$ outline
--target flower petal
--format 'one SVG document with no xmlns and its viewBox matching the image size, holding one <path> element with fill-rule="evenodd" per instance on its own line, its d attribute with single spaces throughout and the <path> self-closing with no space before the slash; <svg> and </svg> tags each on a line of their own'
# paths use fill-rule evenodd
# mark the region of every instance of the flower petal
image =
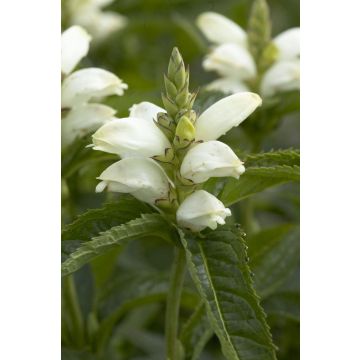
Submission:
<svg viewBox="0 0 360 360">
<path fill-rule="evenodd" d="M 166 112 L 166 110 L 150 102 L 145 101 L 138 104 L 134 104 L 129 110 L 130 110 L 130 117 L 142 118 L 147 120 L 150 121 L 157 120 L 157 113 L 162 112 Z"/>
<path fill-rule="evenodd" d="M 202 113 L 195 123 L 196 133 L 195 139 L 207 141 L 210 140 L 215 140 L 223 135 L 233 127 L 237 126 L 249 116 L 256 108 L 262 104 L 262 100 L 257 94 L 249 92 L 241 92 L 224 98 L 215 103 Z"/>
<path fill-rule="evenodd" d="M 238 179 L 241 174 L 244 173 L 245 169 L 242 162 L 228 145 L 218 141 L 208 141 L 197 145 L 190 149 L 185 156 L 181 165 L 180 172 L 182 177 L 192 181 L 197 184 L 202 183 L 213 177 L 234 177 Z"/>
<path fill-rule="evenodd" d="M 117 76 L 108 71 L 98 68 L 87 68 L 85 69 L 79 70 L 71 74 L 64 81 L 62 85 L 62 108 L 67 108 L 84 103 L 95 97 L 95 98 L 112 95 L 116 95 L 121 96 L 127 88 L 127 84 L 123 83 Z"/>
<path fill-rule="evenodd" d="M 245 31 L 237 24 L 226 17 L 220 14 L 213 12 L 204 12 L 197 18 L 196 23 L 197 25 L 207 38 L 210 41 L 217 44 L 229 43 L 230 42 L 237 43 L 243 46 L 246 46 L 247 36 Z"/>
<path fill-rule="evenodd" d="M 222 76 L 241 79 L 250 79 L 256 76 L 256 66 L 253 58 L 248 50 L 236 44 L 227 43 L 216 47 L 206 57 L 203 63 L 204 69 L 208 71 L 215 71 Z"/>
<path fill-rule="evenodd" d="M 61 67 L 62 73 L 66 75 L 73 71 L 73 70 L 83 57 L 86 56 L 89 50 L 89 45 L 91 40 L 91 36 L 80 26 L 72 26 L 63 32 L 61 38 Z"/>
<path fill-rule="evenodd" d="M 265 74 L 262 80 L 260 88 L 261 90 L 261 95 L 265 97 L 269 97 L 275 94 L 275 93 L 287 91 L 296 90 L 300 88 L 300 64 L 299 60 L 294 60 L 292 61 L 284 61 L 276 62 Z"/>
<path fill-rule="evenodd" d="M 206 85 L 205 89 L 208 91 L 220 91 L 226 94 L 232 94 L 240 92 L 249 91 L 249 89 L 245 83 L 241 80 L 239 79 L 227 78 L 223 77 L 225 78 L 220 78 Z"/>
<path fill-rule="evenodd" d="M 163 155 L 166 149 L 171 147 L 169 141 L 163 133 L 157 127 L 154 123 L 142 118 L 128 118 L 116 119 L 102 126 L 92 137 L 95 150 L 98 150 L 116 154 L 123 158 L 137 156 L 151 157 L 157 155 Z"/>
<path fill-rule="evenodd" d="M 189 229 L 193 231 L 200 231 L 208 227 L 214 230 L 217 226 L 217 224 L 225 224 L 224 218 L 231 215 L 230 209 L 226 208 L 221 201 L 211 194 L 203 190 L 198 190 L 186 198 L 181 204 L 176 213 L 177 223 L 181 226 Z"/>
<path fill-rule="evenodd" d="M 276 46 L 279 52 L 278 57 L 279 60 L 291 60 L 296 58 L 300 56 L 300 28 L 293 28 L 285 31 L 276 36 L 273 40 L 273 42 Z"/>
<path fill-rule="evenodd" d="M 103 191 L 106 186 L 109 191 L 124 193 L 129 193 L 141 201 L 154 205 L 156 200 L 169 198 L 168 197 L 170 186 L 170 182 L 164 170 L 154 160 L 145 158 L 129 158 L 118 161 L 110 166 L 97 178 L 103 181 L 98 184 L 96 189 L 97 193 Z"/>
<path fill-rule="evenodd" d="M 80 105 L 70 110 L 66 117 L 62 119 L 61 129 L 62 133 L 61 139 L 62 147 L 66 147 L 71 143 L 77 138 L 85 135 L 96 130 L 102 125 L 112 119 L 116 111 L 110 107 L 100 104 L 83 104 L 85 105 Z"/>
</svg>

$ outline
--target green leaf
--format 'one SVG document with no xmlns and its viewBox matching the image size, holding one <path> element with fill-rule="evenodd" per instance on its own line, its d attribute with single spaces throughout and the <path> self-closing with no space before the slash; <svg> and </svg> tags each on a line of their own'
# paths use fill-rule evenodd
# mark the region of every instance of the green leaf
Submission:
<svg viewBox="0 0 360 360">
<path fill-rule="evenodd" d="M 169 273 L 150 270 L 133 271 L 129 272 L 128 269 L 126 273 L 122 271 L 118 274 L 110 279 L 98 297 L 98 310 L 101 321 L 99 330 L 97 336 L 99 346 L 103 346 L 113 327 L 124 313 L 137 307 L 147 304 L 166 300 L 169 286 Z M 191 308 L 199 301 L 197 294 L 188 287 L 185 287 L 182 294 L 182 305 Z"/>
<path fill-rule="evenodd" d="M 268 325 L 265 320 L 265 314 L 259 303 L 259 299 L 256 295 L 247 262 L 246 246 L 241 231 L 234 227 L 230 229 L 220 229 L 216 231 L 208 231 L 204 238 L 193 234 L 186 234 L 182 236 L 182 241 L 186 251 L 189 271 L 205 303 L 210 322 L 221 343 L 223 352 L 228 360 L 265 360 L 276 359 L 274 347 Z"/>
<path fill-rule="evenodd" d="M 299 292 L 295 291 L 285 291 L 283 292 L 277 292 L 271 295 L 265 299 L 262 303 L 263 306 L 269 316 L 283 317 L 299 322 L 300 320 L 300 296 Z"/>
<path fill-rule="evenodd" d="M 65 226 L 62 232 L 62 240 L 80 240 L 87 241 L 101 232 L 105 231 L 115 226 L 120 225 L 129 221 L 135 219 L 145 213 L 152 213 L 155 211 L 151 207 L 139 201 L 133 197 L 128 195 L 123 195 L 118 201 L 105 204 L 101 209 L 92 209 L 77 217 L 75 221 Z"/>
<path fill-rule="evenodd" d="M 213 335 L 213 331 L 209 323 L 206 312 L 206 308 L 202 302 L 184 325 L 181 331 L 180 340 L 184 348 L 185 352 L 185 360 L 194 360 L 198 359 L 203 349 L 212 336 Z"/>
<path fill-rule="evenodd" d="M 249 264 L 255 275 L 254 279 L 257 290 L 261 297 L 265 297 L 275 292 L 287 279 L 290 273 L 295 270 L 299 263 L 299 230 L 298 226 L 286 224 L 258 232 L 248 239 L 250 260 Z"/>
<path fill-rule="evenodd" d="M 102 233 L 98 236 L 91 239 L 90 241 L 82 243 L 62 264 L 62 276 L 68 275 L 79 269 L 82 266 L 97 257 L 120 245 L 125 245 L 131 240 L 152 236 L 156 236 L 164 239 L 170 241 L 176 233 L 174 228 L 170 227 L 166 220 L 160 214 L 143 214 L 141 217 L 119 226 L 114 227 L 109 230 Z"/>
<path fill-rule="evenodd" d="M 237 180 L 232 178 L 227 179 L 218 197 L 227 207 L 241 200 L 273 186 L 293 181 L 297 182 L 300 178 L 299 156 L 299 152 L 294 150 L 282 150 L 280 151 L 272 151 L 268 153 L 262 153 L 254 155 L 248 155 L 245 159 L 246 172 Z"/>
</svg>

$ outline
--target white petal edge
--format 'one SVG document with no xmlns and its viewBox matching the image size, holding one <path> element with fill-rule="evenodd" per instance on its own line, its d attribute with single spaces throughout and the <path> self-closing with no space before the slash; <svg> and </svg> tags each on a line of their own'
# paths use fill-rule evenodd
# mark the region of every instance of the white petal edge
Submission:
<svg viewBox="0 0 360 360">
<path fill-rule="evenodd" d="M 91 40 L 91 36 L 81 27 L 76 25 L 69 28 L 62 33 L 61 38 L 61 70 L 63 74 L 67 75 L 72 72 L 81 59 L 86 56 L 89 50 L 89 45 Z"/>
<path fill-rule="evenodd" d="M 135 104 L 129 109 L 130 113 L 130 117 L 142 118 L 147 120 L 150 121 L 157 121 L 157 114 L 160 112 L 166 112 L 166 110 L 150 102 L 145 101 L 138 104 Z"/>
<path fill-rule="evenodd" d="M 124 90 L 128 87 L 122 80 L 112 73 L 103 69 L 97 68 L 85 68 L 77 71 L 69 75 L 64 81 L 62 85 L 62 97 L 61 102 L 62 108 L 70 108 L 73 106 L 85 103 L 93 98 L 98 98 L 111 95 L 116 95 L 120 96 L 124 94 Z"/>
<path fill-rule="evenodd" d="M 226 97 L 220 100 L 208 108 L 200 115 L 195 124 L 196 132 L 195 139 L 204 141 L 215 140 L 224 134 L 232 128 L 239 125 L 258 107 L 263 103 L 259 95 L 251 92 L 241 92 Z"/>
<path fill-rule="evenodd" d="M 212 177 L 233 177 L 237 179 L 245 172 L 245 168 L 242 162 L 228 145 L 219 141 L 209 141 L 196 145 L 187 152 L 182 162 L 180 170 L 181 176 L 196 183 L 196 184 L 205 182 Z"/>
<path fill-rule="evenodd" d="M 61 133 L 62 131 L 61 139 L 62 147 L 65 147 L 72 143 L 77 137 L 81 137 L 96 130 L 104 124 L 112 120 L 116 112 L 115 110 L 108 106 L 100 104 L 85 104 L 73 108 L 69 112 L 62 120 L 61 125 Z"/>
<path fill-rule="evenodd" d="M 204 87 L 208 91 L 220 91 L 224 93 L 225 94 L 236 94 L 234 93 L 249 91 L 248 87 L 243 81 L 239 79 L 227 78 L 220 78 L 218 79 L 213 81 Z"/>
<path fill-rule="evenodd" d="M 214 12 L 206 12 L 197 17 L 196 23 L 199 28 L 209 41 L 218 44 L 228 43 L 230 42 L 239 44 L 246 47 L 247 37 L 246 32 L 237 24 L 231 20 L 224 16 L 218 13 Z"/>
<path fill-rule="evenodd" d="M 283 61 L 277 62 L 265 73 L 260 86 L 260 92 L 263 97 L 271 97 L 277 93 L 294 90 L 298 90 L 300 87 L 300 64 L 299 60 L 295 60 L 291 61 Z"/>
<path fill-rule="evenodd" d="M 252 56 L 248 50 L 236 44 L 228 43 L 216 47 L 206 56 L 203 62 L 203 66 L 206 71 L 215 71 L 222 76 L 246 80 L 247 79 L 251 79 L 255 77 L 257 72 L 256 65 Z"/>
<path fill-rule="evenodd" d="M 291 60 L 296 58 L 300 56 L 300 28 L 291 28 L 281 33 L 274 38 L 273 42 L 276 46 L 278 50 L 278 60 Z"/>
</svg>

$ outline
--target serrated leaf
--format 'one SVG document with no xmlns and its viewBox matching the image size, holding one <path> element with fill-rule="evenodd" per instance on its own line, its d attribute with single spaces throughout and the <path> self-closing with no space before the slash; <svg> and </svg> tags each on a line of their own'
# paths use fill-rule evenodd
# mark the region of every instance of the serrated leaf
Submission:
<svg viewBox="0 0 360 360">
<path fill-rule="evenodd" d="M 68 275 L 79 269 L 80 267 L 89 262 L 98 256 L 120 245 L 126 245 L 129 241 L 150 236 L 157 236 L 170 242 L 175 233 L 173 230 L 162 216 L 158 214 L 143 214 L 141 217 L 124 224 L 112 228 L 91 239 L 90 241 L 82 243 L 62 264 L 62 276 Z"/>
<path fill-rule="evenodd" d="M 273 151 L 268 153 L 264 153 L 249 155 L 244 159 L 245 163 L 246 171 L 238 180 L 231 178 L 226 180 L 218 197 L 227 207 L 241 200 L 271 187 L 293 181 L 297 182 L 300 179 L 299 154 L 296 150 L 282 150 L 280 151 Z"/>
<path fill-rule="evenodd" d="M 204 239 L 194 234 L 185 234 L 181 238 L 186 251 L 188 266 L 192 277 L 206 306 L 209 319 L 212 326 L 221 343 L 223 352 L 228 360 L 265 360 L 276 359 L 274 346 L 272 342 L 270 331 L 265 319 L 265 314 L 259 303 L 259 299 L 256 294 L 253 285 L 247 260 L 246 247 L 241 232 L 233 228 L 216 230 L 207 232 Z"/>
<path fill-rule="evenodd" d="M 62 240 L 78 240 L 87 241 L 101 232 L 105 231 L 115 226 L 120 225 L 129 221 L 135 219 L 143 214 L 150 213 L 154 213 L 154 209 L 142 202 L 129 195 L 122 195 L 122 197 L 117 201 L 105 204 L 101 209 L 91 209 L 77 217 L 74 222 L 65 226 L 62 232 Z"/>
<path fill-rule="evenodd" d="M 295 270 L 299 263 L 299 230 L 298 226 L 286 224 L 261 231 L 250 237 L 248 241 L 249 247 L 249 256 L 250 260 L 249 264 L 255 275 L 254 279 L 257 291 L 263 297 L 267 296 L 273 293 L 285 282 L 289 275 Z"/>
<path fill-rule="evenodd" d="M 199 307 L 196 309 L 188 320 L 184 325 L 181 331 L 180 340 L 184 348 L 185 354 L 185 360 L 197 360 L 206 344 L 210 339 L 214 333 L 209 323 L 207 316 L 206 309 L 202 302 Z"/>
</svg>

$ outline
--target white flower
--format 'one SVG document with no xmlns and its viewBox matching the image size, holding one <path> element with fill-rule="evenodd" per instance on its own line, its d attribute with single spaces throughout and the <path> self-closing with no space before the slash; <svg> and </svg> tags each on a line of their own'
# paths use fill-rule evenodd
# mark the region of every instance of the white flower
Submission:
<svg viewBox="0 0 360 360">
<path fill-rule="evenodd" d="M 247 37 L 245 32 L 239 25 L 227 18 L 219 14 L 212 12 L 207 12 L 200 15 L 197 20 L 197 25 L 211 43 L 217 45 L 212 48 L 203 63 L 204 69 L 215 71 L 221 76 L 223 81 L 219 81 L 209 84 L 208 89 L 220 90 L 226 93 L 234 93 L 240 91 L 246 91 L 247 87 L 246 81 L 256 79 L 257 73 L 254 61 L 247 46 Z M 298 89 L 300 85 L 299 80 L 300 33 L 300 28 L 293 28 L 285 31 L 274 38 L 272 42 L 276 49 L 277 53 L 277 57 L 273 65 L 265 72 L 260 85 L 260 89 L 261 95 L 268 97 L 280 92 Z M 233 85 L 235 80 L 238 84 L 238 86 Z M 280 80 L 276 80 L 276 76 L 280 76 Z M 285 74 L 281 73 L 283 70 Z"/>
<path fill-rule="evenodd" d="M 112 0 L 69 0 L 67 3 L 67 10 L 69 14 L 71 23 L 80 25 L 87 29 L 97 42 L 102 40 L 112 33 L 125 27 L 127 23 L 127 19 L 123 16 L 117 13 L 110 11 L 104 11 L 101 9 L 114 1 Z"/>
<path fill-rule="evenodd" d="M 98 98 L 111 95 L 116 95 L 120 96 L 123 95 L 124 91 L 128 86 L 120 79 L 115 75 L 108 71 L 98 68 L 85 68 L 77 71 L 71 74 L 63 81 L 62 88 L 62 99 L 61 104 L 63 108 L 68 108 L 77 105 L 85 103 L 94 98 Z"/>
<path fill-rule="evenodd" d="M 89 103 L 89 101 L 110 95 L 116 95 L 121 96 L 127 88 L 127 84 L 123 83 L 117 76 L 105 70 L 97 68 L 87 68 L 71 73 L 78 63 L 88 52 L 91 38 L 84 29 L 79 26 L 73 26 L 62 33 L 62 49 L 61 67 L 62 73 L 65 77 L 62 83 L 62 96 L 61 103 L 62 109 L 66 111 L 66 115 L 62 120 L 62 147 L 68 146 L 78 137 L 86 135 L 89 131 L 94 131 L 99 127 L 112 119 L 116 111 L 107 106 L 99 104 Z"/>
<path fill-rule="evenodd" d="M 230 209 L 226 208 L 221 201 L 211 194 L 203 190 L 198 190 L 186 198 L 181 204 L 176 213 L 177 223 L 181 226 L 189 229 L 193 231 L 200 231 L 209 226 L 213 231 L 217 226 L 217 224 L 225 224 L 224 218 L 231 215 Z"/>
<path fill-rule="evenodd" d="M 157 155 L 163 155 L 166 149 L 171 147 L 170 142 L 157 126 L 153 122 L 143 118 L 128 117 L 128 118 L 115 119 L 112 121 L 104 125 L 92 136 L 94 149 L 102 151 L 116 154 L 123 158 L 134 156 L 138 156 L 151 157 Z"/>
<path fill-rule="evenodd" d="M 66 117 L 62 119 L 62 124 L 61 128 L 62 134 L 61 138 L 62 142 L 62 147 L 65 147 L 69 145 L 78 137 L 84 136 L 90 132 L 95 130 L 105 123 L 110 121 L 113 117 L 115 115 L 116 111 L 110 107 L 100 104 L 84 104 L 73 108 L 69 112 Z"/>
<path fill-rule="evenodd" d="M 108 167 L 97 179 L 103 180 L 96 186 L 96 192 L 101 192 L 107 187 L 109 191 L 124 193 L 131 193 L 135 198 L 155 206 L 157 200 L 169 198 L 168 197 L 171 182 L 164 171 L 161 166 L 157 164 L 154 160 L 145 158 L 127 158 L 117 162 Z"/>
<path fill-rule="evenodd" d="M 233 177 L 238 179 L 241 174 L 244 173 L 245 169 L 242 162 L 228 145 L 218 141 L 210 141 L 202 143 L 195 146 L 188 151 L 183 160 L 180 170 L 181 176 L 196 183 L 202 183 L 213 177 Z"/>
<path fill-rule="evenodd" d="M 84 56 L 86 56 L 89 50 L 89 45 L 91 40 L 91 36 L 82 28 L 79 26 L 73 26 L 63 32 L 61 38 L 61 69 L 63 74 L 67 75 L 73 71 L 76 66 Z"/>
<path fill-rule="evenodd" d="M 262 100 L 257 94 L 249 92 L 242 92 L 228 96 L 220 100 L 208 108 L 200 115 L 195 124 L 196 132 L 195 139 L 207 141 L 210 140 L 215 140 L 223 135 L 233 127 L 237 126 L 249 116 L 256 108 L 262 104 Z"/>
</svg>

